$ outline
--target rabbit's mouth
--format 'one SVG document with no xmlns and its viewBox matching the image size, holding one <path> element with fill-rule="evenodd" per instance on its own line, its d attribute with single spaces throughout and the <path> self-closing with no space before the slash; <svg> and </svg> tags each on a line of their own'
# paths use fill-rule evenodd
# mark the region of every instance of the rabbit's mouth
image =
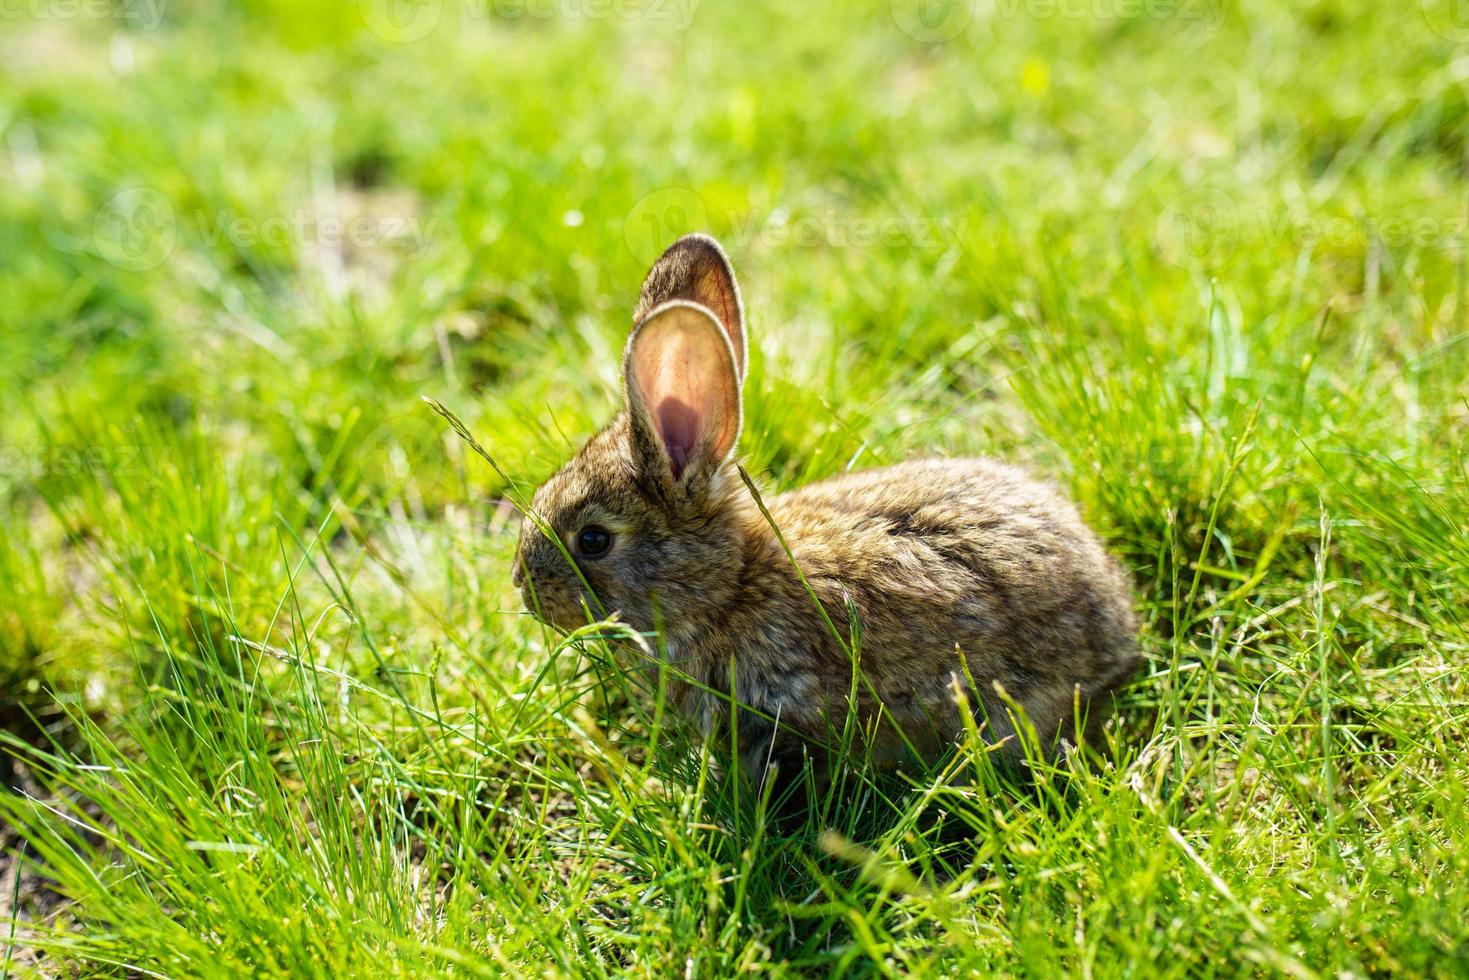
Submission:
<svg viewBox="0 0 1469 980">
<path fill-rule="evenodd" d="M 538 621 L 563 631 L 571 630 L 585 624 L 586 619 L 576 594 L 570 593 L 556 582 L 537 582 L 533 584 L 517 571 L 517 582 L 524 607 Z"/>
</svg>

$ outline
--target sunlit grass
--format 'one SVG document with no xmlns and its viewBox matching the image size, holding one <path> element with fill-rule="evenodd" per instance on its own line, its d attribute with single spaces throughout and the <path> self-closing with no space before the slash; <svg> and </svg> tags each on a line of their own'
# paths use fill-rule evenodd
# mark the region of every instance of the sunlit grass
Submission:
<svg viewBox="0 0 1469 980">
<path fill-rule="evenodd" d="M 0 36 L 0 770 L 17 788 L 0 792 L 0 975 L 733 974 L 1460 975 L 1469 970 L 1469 781 L 1465 777 L 1469 491 L 1464 174 L 1466 50 L 1445 4 L 1180 4 L 1207 17 L 1127 16 L 1129 5 L 955 4 L 964 22 L 914 21 L 920 4 L 695 5 L 690 19 L 618 15 L 514 16 L 509 5 L 444 3 L 421 39 L 368 4 L 171 2 L 159 23 L 31 8 Z M 792 808 L 719 776 L 727 745 L 700 745 L 669 716 L 615 621 L 560 638 L 525 614 L 508 578 L 519 500 L 616 409 L 619 356 L 642 271 L 659 248 L 695 225 L 722 237 L 740 269 L 754 337 L 741 457 L 761 495 L 920 453 L 1004 455 L 1065 485 L 1135 577 L 1146 661 L 1098 751 L 1002 772 L 973 739 L 928 769 L 878 775 L 856 768 Z M 498 473 L 422 401 L 443 402 L 494 457 Z"/>
</svg>

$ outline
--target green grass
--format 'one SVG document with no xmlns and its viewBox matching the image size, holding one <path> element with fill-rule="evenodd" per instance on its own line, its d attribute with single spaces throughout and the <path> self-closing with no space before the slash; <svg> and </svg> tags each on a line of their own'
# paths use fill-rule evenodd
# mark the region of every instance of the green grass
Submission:
<svg viewBox="0 0 1469 980">
<path fill-rule="evenodd" d="M 1469 39 L 1444 2 L 975 3 L 920 21 L 916 2 L 601 6 L 440 3 L 440 20 L 384 21 L 384 5 L 272 0 L 122 5 L 116 15 L 45 0 L 7 13 L 0 56 L 0 738 L 25 792 L 0 793 L 0 976 L 593 974 L 1416 975 L 1469 975 L 1469 628 L 1469 344 L 1466 263 Z M 561 639 L 524 616 L 509 581 L 511 489 L 424 404 L 432 396 L 458 413 L 523 491 L 548 474 L 616 408 L 617 358 L 641 275 L 658 248 L 697 225 L 724 238 L 741 273 L 755 336 L 742 455 L 763 493 L 921 453 L 992 454 L 1024 462 L 1064 484 L 1135 575 L 1147 665 L 1121 698 L 1110 761 L 1063 758 L 1020 787 L 969 744 L 931 773 L 850 774 L 833 799 L 781 821 L 717 774 L 723 747 L 694 744 L 622 668 L 608 626 Z"/>
</svg>

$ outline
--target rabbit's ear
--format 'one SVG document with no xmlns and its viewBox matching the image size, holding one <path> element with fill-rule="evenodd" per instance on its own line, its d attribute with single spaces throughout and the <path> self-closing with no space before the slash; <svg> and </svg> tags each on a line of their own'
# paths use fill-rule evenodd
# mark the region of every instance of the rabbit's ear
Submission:
<svg viewBox="0 0 1469 980">
<path fill-rule="evenodd" d="M 738 380 L 742 385 L 746 372 L 746 340 L 743 306 L 734 270 L 723 249 L 711 236 L 691 233 L 678 240 L 656 261 L 646 277 L 634 315 L 634 323 L 640 323 L 658 306 L 676 299 L 692 301 L 712 311 L 727 335 L 733 354 Z"/>
<path fill-rule="evenodd" d="M 732 348 L 716 317 L 704 307 L 685 301 L 672 301 L 655 308 L 633 331 L 624 358 L 626 396 L 632 425 L 633 455 L 637 466 L 660 484 L 691 490 L 709 479 L 732 453 L 742 424 L 739 383 Z"/>
</svg>

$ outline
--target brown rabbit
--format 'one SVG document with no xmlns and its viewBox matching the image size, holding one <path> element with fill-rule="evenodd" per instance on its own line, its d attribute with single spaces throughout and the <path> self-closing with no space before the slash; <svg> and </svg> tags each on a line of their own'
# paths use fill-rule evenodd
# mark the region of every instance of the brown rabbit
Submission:
<svg viewBox="0 0 1469 980">
<path fill-rule="evenodd" d="M 679 240 L 655 263 L 643 287 L 623 361 L 626 408 L 537 492 L 521 532 L 514 574 L 528 607 L 561 629 L 586 624 L 586 611 L 616 613 L 638 631 L 656 631 L 673 670 L 672 698 L 707 732 L 729 723 L 732 692 L 741 765 L 760 781 L 770 761 L 799 761 L 804 747 L 833 743 L 855 698 L 863 745 L 880 764 L 896 762 L 909 750 L 936 756 L 964 730 L 957 693 L 962 689 L 987 740 L 1013 746 L 1022 712 L 1047 747 L 1103 720 L 1112 691 L 1132 673 L 1137 662 L 1136 629 L 1126 578 L 1067 500 L 1014 467 L 983 459 L 928 459 L 848 474 L 770 499 L 767 508 L 796 562 L 760 511 L 733 458 L 741 426 L 741 393 L 748 345 L 738 285 L 725 254 L 712 238 L 693 234 Z"/>
</svg>

